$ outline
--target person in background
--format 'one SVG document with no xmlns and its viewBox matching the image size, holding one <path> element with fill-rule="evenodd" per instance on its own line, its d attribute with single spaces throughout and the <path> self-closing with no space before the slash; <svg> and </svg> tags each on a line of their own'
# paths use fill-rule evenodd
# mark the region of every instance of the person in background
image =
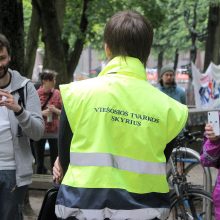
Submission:
<svg viewBox="0 0 220 220">
<path fill-rule="evenodd" d="M 51 170 L 58 154 L 57 138 L 58 132 L 59 122 L 59 118 L 61 111 L 62 106 L 62 102 L 59 89 L 55 89 L 56 79 L 57 74 L 55 71 L 48 69 L 44 69 L 40 75 L 41 82 L 42 84 L 37 91 L 40 98 L 41 104 L 42 114 L 44 119 L 45 125 L 45 131 L 43 139 L 40 140 L 34 143 L 34 148 L 36 163 L 36 173 L 43 174 L 47 173 L 47 169 L 44 165 L 44 160 L 45 144 L 47 140 L 50 148 L 50 158 Z"/>
<path fill-rule="evenodd" d="M 0 220 L 19 220 L 23 219 L 22 209 L 24 198 L 28 190 L 28 186 L 31 182 L 32 174 L 33 173 L 32 166 L 33 158 L 30 145 L 30 139 L 38 140 L 43 136 L 44 130 L 44 123 L 41 112 L 39 98 L 34 86 L 30 80 L 22 76 L 16 71 L 9 68 L 9 64 L 11 59 L 10 46 L 8 39 L 2 34 L 0 34 Z M 19 90 L 23 90 L 24 94 L 24 99 L 25 107 L 19 102 L 20 98 Z"/>
<path fill-rule="evenodd" d="M 160 71 L 159 86 L 159 88 L 161 91 L 177 101 L 178 101 L 183 104 L 186 104 L 186 94 L 183 88 L 180 87 L 176 84 L 175 79 L 175 73 L 174 69 L 171 65 L 167 65 L 163 67 L 162 67 Z"/>
<path fill-rule="evenodd" d="M 166 177 L 166 162 L 172 149 L 168 150 L 167 146 L 176 136 L 184 126 L 188 115 L 187 107 L 174 100 L 161 92 L 147 82 L 145 69 L 153 38 L 153 29 L 149 20 L 137 12 L 133 11 L 121 11 L 112 16 L 106 25 L 104 33 L 105 51 L 109 62 L 97 77 L 60 86 L 60 89 L 64 107 L 61 114 L 59 138 L 59 157 L 56 161 L 53 169 L 54 179 L 57 183 L 62 180 L 57 197 L 55 212 L 59 219 L 94 219 L 98 220 L 109 219 L 158 219 L 165 220 L 169 214 L 169 188 Z M 61 174 L 65 174 L 63 180 Z"/>
<path fill-rule="evenodd" d="M 220 219 L 220 136 L 216 136 L 213 130 L 213 128 L 211 124 L 206 124 L 205 129 L 205 131 L 203 149 L 202 148 L 200 159 L 203 166 L 208 167 L 214 167 L 218 169 L 218 173 L 215 185 L 212 196 L 215 209 L 215 218 L 216 220 Z"/>
<path fill-rule="evenodd" d="M 165 65 L 165 66 L 161 68 L 160 72 L 159 85 L 159 90 L 161 91 L 170 97 L 183 104 L 186 105 L 186 94 L 183 88 L 180 87 L 176 84 L 175 79 L 175 72 L 174 68 L 170 65 Z M 183 164 L 181 162 L 177 162 L 177 165 L 179 172 L 182 172 L 182 168 Z M 181 136 L 184 134 L 184 130 L 186 128 L 183 128 L 183 130 L 177 135 Z"/>
</svg>

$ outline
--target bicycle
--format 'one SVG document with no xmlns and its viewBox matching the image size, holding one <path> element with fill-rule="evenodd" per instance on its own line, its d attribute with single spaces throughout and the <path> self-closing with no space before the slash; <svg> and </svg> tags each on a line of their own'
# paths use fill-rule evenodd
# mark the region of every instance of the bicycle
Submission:
<svg viewBox="0 0 220 220">
<path fill-rule="evenodd" d="M 210 193 L 212 192 L 212 182 L 211 171 L 209 167 L 203 167 L 201 163 L 200 162 L 200 154 L 196 151 L 191 148 L 187 147 L 193 144 L 195 142 L 201 142 L 202 138 L 197 137 L 201 135 L 200 131 L 193 132 L 191 133 L 187 130 L 183 132 L 183 135 L 178 137 L 176 141 L 175 147 L 172 152 L 172 156 L 173 158 L 175 153 L 175 158 L 179 164 L 184 167 L 184 171 L 186 175 L 188 180 L 192 183 L 194 179 L 192 174 L 194 173 L 195 174 L 194 170 L 196 169 L 200 174 L 203 174 L 201 183 L 203 183 L 202 185 L 204 190 Z M 169 180 L 172 173 L 172 169 L 171 169 L 168 164 L 167 173 L 167 179 Z M 195 183 L 193 184 L 197 184 L 199 183 Z"/>
<path fill-rule="evenodd" d="M 171 209 L 169 219 L 182 220 L 210 220 L 213 218 L 214 214 L 211 195 L 203 189 L 203 187 L 197 185 L 193 185 L 187 181 L 187 174 L 185 168 L 185 163 L 184 159 L 186 159 L 182 147 L 182 142 L 185 137 L 178 137 L 177 139 L 175 151 L 172 154 L 169 161 L 171 166 L 171 173 L 169 177 L 170 178 L 171 190 L 170 197 L 171 205 Z M 181 166 L 177 165 L 181 161 Z"/>
</svg>

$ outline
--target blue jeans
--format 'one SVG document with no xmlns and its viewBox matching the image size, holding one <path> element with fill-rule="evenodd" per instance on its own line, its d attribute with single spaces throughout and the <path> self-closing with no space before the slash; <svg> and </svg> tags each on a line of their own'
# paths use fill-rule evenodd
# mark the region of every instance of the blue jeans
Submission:
<svg viewBox="0 0 220 220">
<path fill-rule="evenodd" d="M 3 220 L 22 220 L 23 218 L 22 211 L 22 207 L 26 191 L 27 191 L 28 187 L 29 186 L 16 187 L 16 183 L 15 170 L 0 170 L 0 219 Z"/>
</svg>

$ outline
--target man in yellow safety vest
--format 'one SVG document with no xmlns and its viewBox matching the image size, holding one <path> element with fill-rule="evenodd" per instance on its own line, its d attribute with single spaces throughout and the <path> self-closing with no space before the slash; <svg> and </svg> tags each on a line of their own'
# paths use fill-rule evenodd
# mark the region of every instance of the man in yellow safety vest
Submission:
<svg viewBox="0 0 220 220">
<path fill-rule="evenodd" d="M 59 145 L 59 157 L 56 161 L 53 170 L 54 179 L 57 183 L 62 179 L 57 198 L 55 211 L 58 219 L 94 219 L 98 220 L 109 219 L 119 220 L 128 219 L 136 220 L 155 219 L 167 219 L 169 212 L 169 189 L 166 177 L 166 162 L 172 149 L 168 150 L 167 145 L 175 138 L 185 125 L 188 115 L 187 107 L 164 94 L 147 82 L 145 68 L 153 40 L 153 29 L 148 19 L 134 11 L 121 11 L 112 16 L 106 25 L 104 33 L 105 51 L 109 61 L 98 77 L 60 86 L 60 89 L 64 107 L 61 114 Z"/>
</svg>

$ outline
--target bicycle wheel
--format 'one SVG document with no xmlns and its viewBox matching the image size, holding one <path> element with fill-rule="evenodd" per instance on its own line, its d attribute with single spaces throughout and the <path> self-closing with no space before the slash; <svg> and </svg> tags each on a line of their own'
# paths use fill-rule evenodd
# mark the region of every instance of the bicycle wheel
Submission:
<svg viewBox="0 0 220 220">
<path fill-rule="evenodd" d="M 210 194 L 203 190 L 199 189 L 189 189 L 181 198 L 177 197 L 174 193 L 171 196 L 171 209 L 170 213 L 169 220 L 214 220 L 214 213 L 213 202 L 211 197 Z"/>
<path fill-rule="evenodd" d="M 200 162 L 200 155 L 195 150 L 185 147 L 181 147 L 177 149 L 175 148 L 170 156 L 173 157 L 173 160 L 177 159 L 178 162 L 184 163 L 185 169 L 185 173 L 187 178 L 187 182 L 189 182 L 194 185 L 198 185 L 202 186 L 204 190 L 210 193 L 211 193 L 212 187 L 211 173 L 210 168 L 206 167 L 203 167 L 201 163 Z M 167 178 L 169 183 L 171 183 L 172 177 L 172 173 L 168 162 L 167 169 Z"/>
</svg>

